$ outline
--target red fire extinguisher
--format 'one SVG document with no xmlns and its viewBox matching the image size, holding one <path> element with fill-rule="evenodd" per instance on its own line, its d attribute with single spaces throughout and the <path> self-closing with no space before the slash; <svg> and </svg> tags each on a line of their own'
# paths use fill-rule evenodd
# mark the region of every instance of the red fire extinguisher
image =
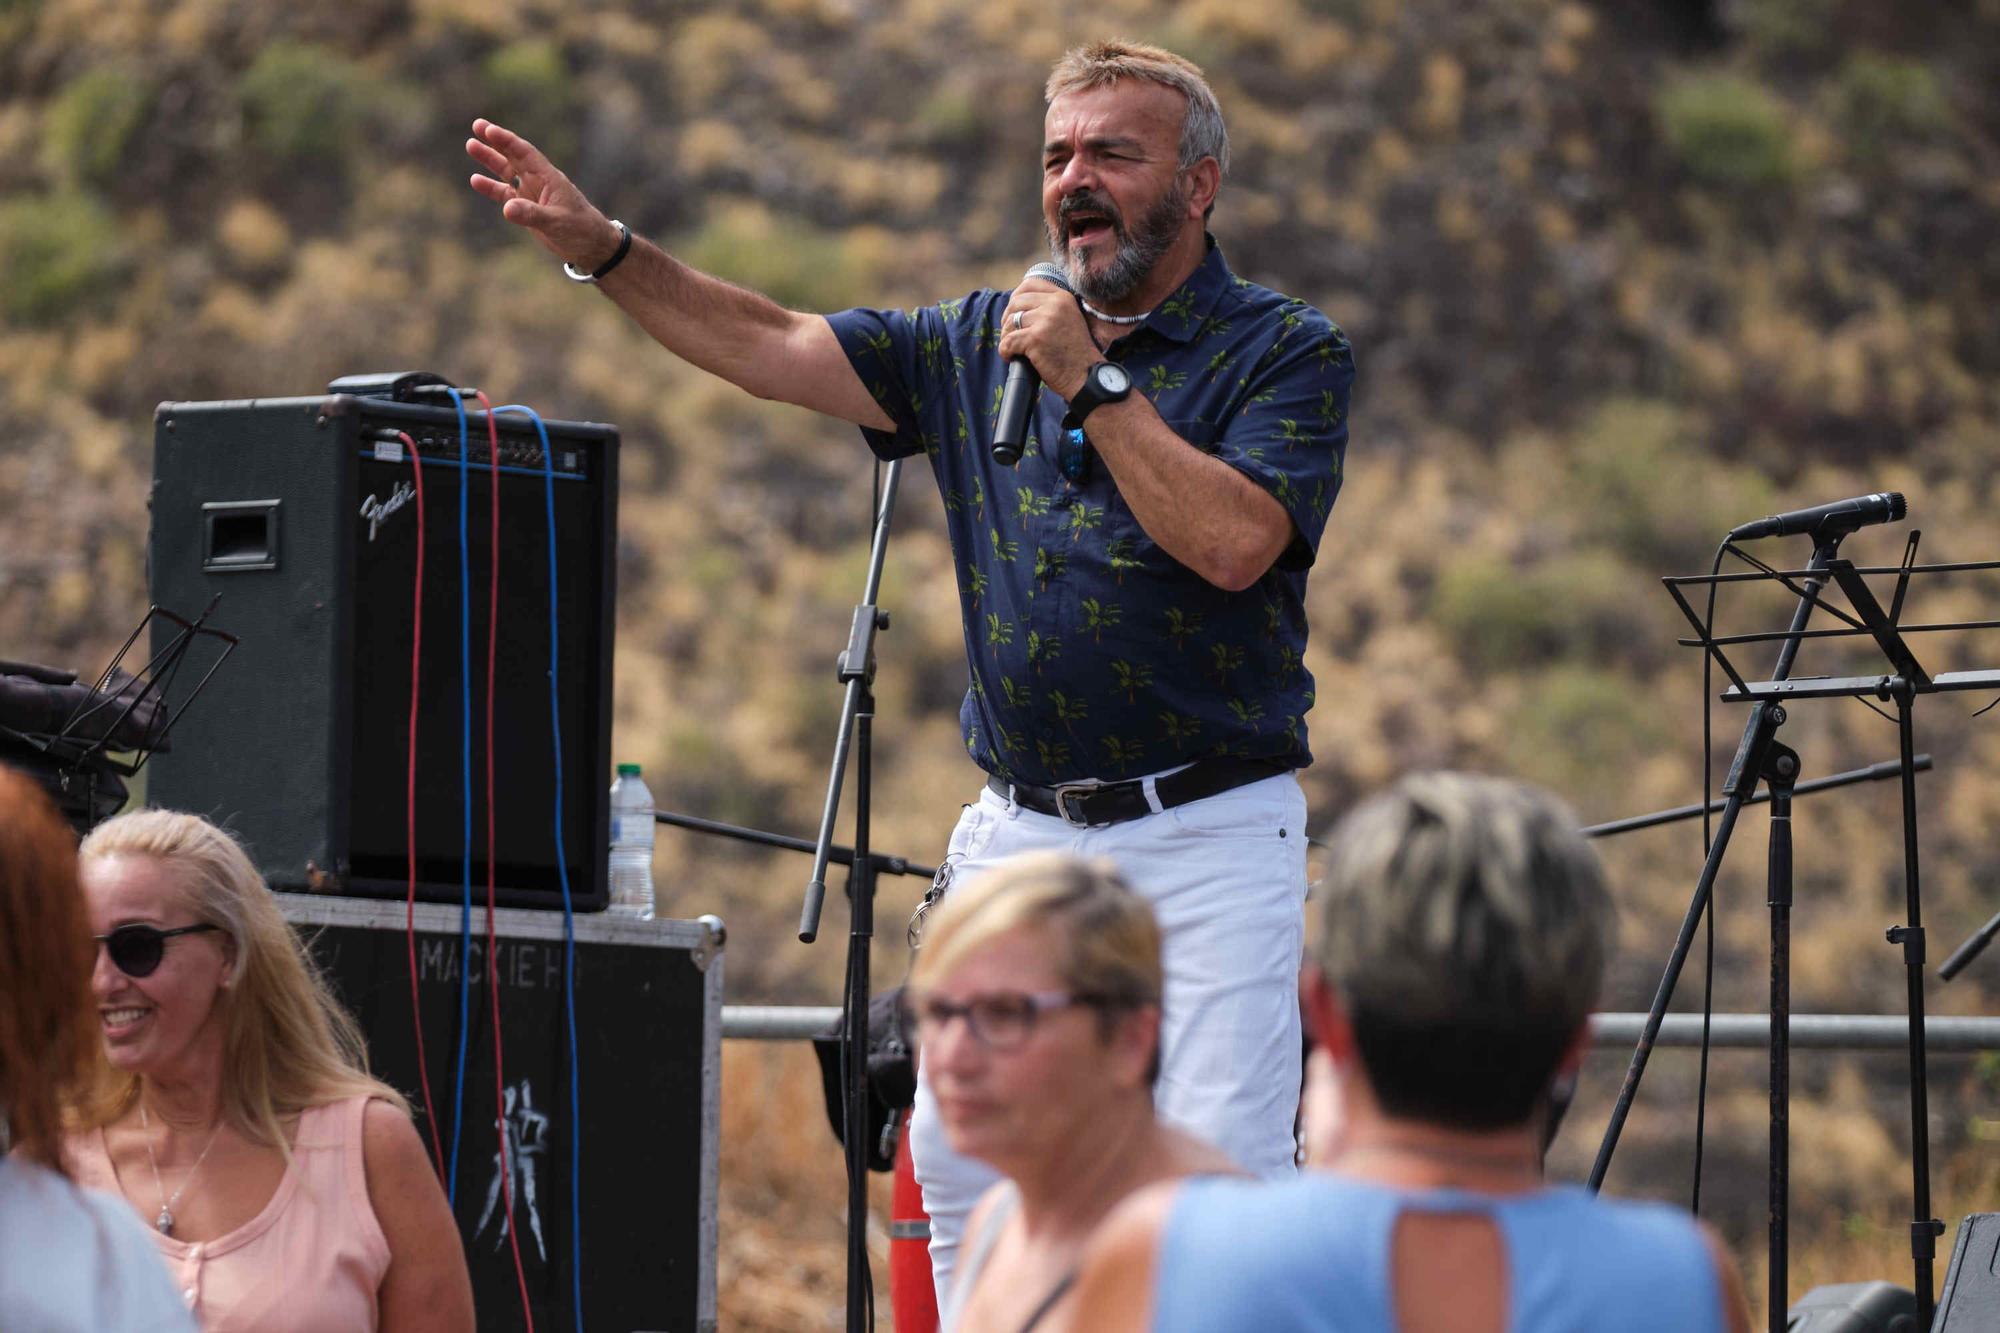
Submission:
<svg viewBox="0 0 2000 1333">
<path fill-rule="evenodd" d="M 892 1312 L 897 1333 L 936 1333 L 939 1320 L 928 1247 L 930 1224 L 914 1174 L 907 1132 L 899 1137 L 895 1162 L 889 1234 L 889 1281 Z"/>
</svg>

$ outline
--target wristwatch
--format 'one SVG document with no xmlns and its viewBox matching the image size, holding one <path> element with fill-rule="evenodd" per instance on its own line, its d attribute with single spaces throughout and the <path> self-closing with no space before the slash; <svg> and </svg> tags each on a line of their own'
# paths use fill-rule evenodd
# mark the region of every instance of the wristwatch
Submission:
<svg viewBox="0 0 2000 1333">
<path fill-rule="evenodd" d="M 1131 378 L 1121 365 L 1108 361 L 1100 361 L 1089 368 L 1082 386 L 1070 400 L 1068 410 L 1062 421 L 1064 429 L 1077 429 L 1092 411 L 1103 404 L 1124 400 L 1130 393 L 1132 386 Z"/>
</svg>

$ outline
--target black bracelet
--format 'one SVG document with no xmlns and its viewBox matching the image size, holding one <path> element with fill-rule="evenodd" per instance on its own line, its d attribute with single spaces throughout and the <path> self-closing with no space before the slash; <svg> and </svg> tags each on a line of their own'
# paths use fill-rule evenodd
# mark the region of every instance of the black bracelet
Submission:
<svg viewBox="0 0 2000 1333">
<path fill-rule="evenodd" d="M 566 261 L 563 265 L 564 273 L 573 281 L 595 284 L 621 263 L 629 253 L 632 243 L 632 231 L 621 221 L 613 219 L 613 225 L 620 229 L 621 239 L 612 256 L 595 270 L 587 274 L 580 272 Z"/>
</svg>

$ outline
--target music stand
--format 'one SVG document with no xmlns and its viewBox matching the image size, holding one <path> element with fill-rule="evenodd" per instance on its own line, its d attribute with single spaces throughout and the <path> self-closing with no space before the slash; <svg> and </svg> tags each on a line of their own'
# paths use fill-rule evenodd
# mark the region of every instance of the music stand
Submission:
<svg viewBox="0 0 2000 1333">
<path fill-rule="evenodd" d="M 87 832 L 126 803 L 125 779 L 137 775 L 153 752 L 167 748 L 172 728 L 239 643 L 237 636 L 206 624 L 219 596 L 192 621 L 156 604 L 150 607 L 94 683 L 81 685 L 74 673 L 18 663 L 0 663 L 0 758 L 19 765 L 39 780 L 79 835 Z M 179 627 L 134 674 L 121 669 L 126 656 L 157 616 Z M 220 644 L 197 680 L 176 702 L 171 696 L 185 659 L 198 638 Z"/>
<path fill-rule="evenodd" d="M 1934 1309 L 1933 1261 L 1942 1223 L 1931 1215 L 1923 981 L 1925 938 L 1921 914 L 1912 709 L 1915 696 L 1949 691 L 2000 690 L 2000 670 L 1927 673 L 1906 642 L 1905 635 L 2000 628 L 2000 620 L 1901 624 L 1901 615 L 1911 576 L 2000 569 L 2000 562 L 1915 565 L 1920 533 L 1912 532 L 1899 566 L 1860 568 L 1836 555 L 1840 534 L 1817 541 L 1807 568 L 1781 572 L 1726 544 L 1757 572 L 1669 578 L 1662 580 L 1696 633 L 1679 643 L 1704 649 L 1732 682 L 1721 698 L 1753 706 L 1724 790 L 1727 801 L 1694 897 L 1630 1066 L 1590 1180 L 1593 1189 L 1600 1185 L 1739 813 L 1760 780 L 1770 788 L 1772 813 L 1768 903 L 1771 913 L 1770 1087 L 1771 1107 L 1769 1318 L 1773 1333 L 1784 1330 L 1787 1306 L 1789 1041 L 1789 916 L 1792 898 L 1789 806 L 1799 769 L 1797 754 L 1774 739 L 1792 699 L 1871 698 L 1895 704 L 1899 734 L 1907 920 L 1887 930 L 1887 940 L 1902 947 L 1908 995 L 1913 1197 L 1911 1247 L 1921 1327 L 1927 1327 Z M 1797 598 L 1790 629 L 1717 637 L 1682 590 L 1738 582 L 1776 583 Z M 1891 668 L 1887 674 L 1791 679 L 1791 668 L 1802 640 L 1824 638 L 1870 638 Z M 1772 678 L 1750 683 L 1729 658 L 1727 647 L 1770 642 L 1781 644 Z M 1865 580 L 1868 575 L 1895 575 L 1895 593 L 1885 610 Z M 1806 622 L 1816 607 L 1842 623 L 1838 628 L 1806 630 Z M 1846 610 L 1822 598 L 1830 582 L 1840 588 Z"/>
</svg>

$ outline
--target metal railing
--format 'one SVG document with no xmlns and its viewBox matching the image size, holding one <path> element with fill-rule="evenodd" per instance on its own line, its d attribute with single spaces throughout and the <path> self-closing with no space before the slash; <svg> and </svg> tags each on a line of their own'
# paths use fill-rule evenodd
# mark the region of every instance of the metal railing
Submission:
<svg viewBox="0 0 2000 1333">
<path fill-rule="evenodd" d="M 1793 1015 L 1790 1027 L 1792 1044 L 1799 1048 L 1846 1050 L 1903 1050 L 1907 1043 L 1909 1029 L 1906 1017 L 1875 1015 Z M 830 1029 L 841 1014 L 838 1006 L 775 1006 L 725 1005 L 722 1012 L 723 1038 L 730 1040 L 803 1040 Z M 1932 1017 L 1926 1020 L 1926 1042 L 1931 1053 L 2000 1050 L 2000 1017 Z M 1718 1048 L 1765 1048 L 1769 1042 L 1769 1018 L 1763 1014 L 1716 1014 L 1711 1024 L 1711 1044 Z M 1599 1047 L 1630 1046 L 1637 1042 L 1646 1014 L 1634 1012 L 1607 1012 L 1593 1016 L 1592 1045 Z M 1700 1043 L 1701 1018 L 1694 1014 L 1669 1014 L 1665 1019 L 1657 1041 L 1660 1046 L 1691 1047 Z"/>
</svg>

